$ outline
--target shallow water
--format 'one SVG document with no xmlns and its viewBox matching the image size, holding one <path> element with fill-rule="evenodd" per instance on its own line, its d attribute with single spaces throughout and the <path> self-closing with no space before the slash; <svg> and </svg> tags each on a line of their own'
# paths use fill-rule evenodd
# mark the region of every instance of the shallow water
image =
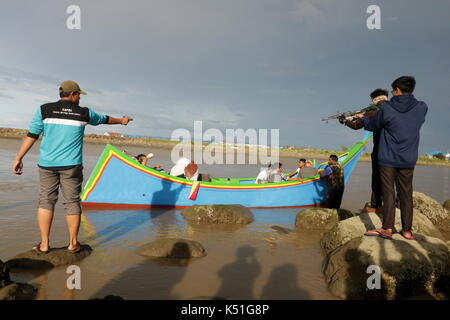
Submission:
<svg viewBox="0 0 450 320">
<path fill-rule="evenodd" d="M 92 255 L 77 264 L 81 267 L 81 290 L 66 290 L 66 268 L 56 268 L 44 274 L 20 273 L 11 274 L 14 281 L 25 281 L 39 285 L 38 299 L 90 299 L 110 294 L 119 295 L 127 299 L 181 299 L 213 297 L 231 299 L 335 299 L 327 290 L 321 271 L 323 256 L 317 243 L 321 235 L 316 232 L 300 232 L 280 233 L 271 228 L 275 225 L 290 229 L 294 228 L 295 216 L 299 209 L 274 209 L 252 210 L 256 220 L 251 224 L 238 229 L 227 229 L 210 226 L 191 226 L 184 221 L 179 210 L 149 209 L 145 210 L 90 210 L 85 212 L 80 232 L 80 240 L 94 247 Z M 11 174 L 11 165 L 21 141 L 0 139 L 0 243 L 0 258 L 4 261 L 29 248 L 38 241 L 38 231 L 35 216 L 38 187 L 38 175 L 36 164 L 38 150 L 36 145 L 24 161 L 24 173 L 21 177 Z M 138 247 L 157 238 L 169 236 L 196 240 L 202 243 L 208 256 L 176 264 L 166 261 L 149 259 L 135 254 Z M 416 167 L 414 184 L 415 190 L 426 193 L 440 202 L 450 198 L 450 168 L 426 167 Z M 353 210 L 360 209 L 370 195 L 370 164 L 360 162 L 353 173 L 345 192 L 343 207 Z M 201 171 L 217 176 L 250 176 L 257 174 L 259 165 L 244 166 L 240 165 L 228 166 L 201 166 Z M 51 246 L 55 247 L 67 245 L 67 232 L 62 208 L 58 203 L 52 229 Z M 99 145 L 85 145 L 84 172 L 86 181 L 103 148 Z M 156 160 L 150 160 L 151 164 L 159 162 L 166 168 L 170 168 L 170 153 L 166 150 L 145 150 L 133 147 L 125 147 L 131 154 L 154 152 Z M 295 169 L 296 158 L 279 159 L 287 169 Z"/>
</svg>

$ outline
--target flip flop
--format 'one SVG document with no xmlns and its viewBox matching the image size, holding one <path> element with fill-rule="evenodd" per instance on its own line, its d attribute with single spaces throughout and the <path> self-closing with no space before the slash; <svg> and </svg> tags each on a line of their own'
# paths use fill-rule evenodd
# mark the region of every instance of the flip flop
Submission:
<svg viewBox="0 0 450 320">
<path fill-rule="evenodd" d="M 392 235 L 384 233 L 379 233 L 379 237 L 384 239 L 391 240 L 392 240 Z"/>
<path fill-rule="evenodd" d="M 33 247 L 33 250 L 39 254 L 48 254 L 50 251 L 50 246 L 49 246 L 47 251 L 44 251 L 40 249 L 40 247 L 41 243 L 39 243 Z"/>
<path fill-rule="evenodd" d="M 69 246 L 67 246 L 67 251 L 69 251 L 69 252 L 74 254 L 79 252 L 82 251 L 82 248 L 80 243 L 78 242 L 77 241 L 77 245 L 75 249 L 69 249 L 68 250 Z"/>
<path fill-rule="evenodd" d="M 415 237 L 412 233 L 412 231 L 410 236 L 406 236 L 402 230 L 401 234 L 405 239 L 410 240 L 415 240 Z"/>
<path fill-rule="evenodd" d="M 379 236 L 380 234 L 381 233 L 375 230 L 370 230 L 364 233 L 365 236 Z"/>
</svg>

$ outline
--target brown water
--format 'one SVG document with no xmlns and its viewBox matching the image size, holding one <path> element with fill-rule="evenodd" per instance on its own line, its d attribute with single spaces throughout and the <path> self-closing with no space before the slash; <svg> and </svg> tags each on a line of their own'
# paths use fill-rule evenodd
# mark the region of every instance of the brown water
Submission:
<svg viewBox="0 0 450 320">
<path fill-rule="evenodd" d="M 294 231 L 287 234 L 279 233 L 270 227 L 275 225 L 294 230 L 295 216 L 299 209 L 276 209 L 252 210 L 256 220 L 248 226 L 233 230 L 214 227 L 194 227 L 185 223 L 178 210 L 135 210 L 85 211 L 79 239 L 95 248 L 92 255 L 77 264 L 81 267 L 81 290 L 66 290 L 66 267 L 57 268 L 42 274 L 23 273 L 11 275 L 14 281 L 28 282 L 39 286 L 38 299 L 88 299 L 113 294 L 129 299 L 185 299 L 207 297 L 214 297 L 230 299 L 335 299 L 327 290 L 321 271 L 323 256 L 318 245 L 321 234 Z M 0 139 L 0 238 L 0 259 L 5 261 L 26 250 L 39 241 L 35 212 L 38 193 L 38 178 L 36 164 L 38 153 L 37 146 L 28 154 L 24 162 L 24 175 L 18 176 L 11 174 L 11 165 L 21 141 Z M 148 259 L 135 254 L 137 248 L 159 237 L 178 237 L 196 240 L 202 243 L 208 253 L 206 257 L 175 265 L 168 262 Z M 450 197 L 450 168 L 426 167 L 416 167 L 414 189 L 425 193 L 441 202 Z M 352 175 L 345 193 L 343 207 L 353 210 L 359 209 L 370 196 L 370 163 L 359 163 Z M 210 173 L 214 176 L 254 176 L 260 170 L 258 165 L 240 165 L 226 166 L 201 166 L 201 171 Z M 51 233 L 51 246 L 55 247 L 67 245 L 67 234 L 63 210 L 58 203 Z M 86 145 L 84 152 L 85 182 L 104 146 Z M 166 150 L 145 150 L 141 148 L 125 147 L 131 154 L 154 152 L 156 160 L 150 160 L 151 164 L 159 162 L 166 168 L 170 168 L 170 153 Z M 281 159 L 287 169 L 295 169 L 296 158 Z"/>
</svg>

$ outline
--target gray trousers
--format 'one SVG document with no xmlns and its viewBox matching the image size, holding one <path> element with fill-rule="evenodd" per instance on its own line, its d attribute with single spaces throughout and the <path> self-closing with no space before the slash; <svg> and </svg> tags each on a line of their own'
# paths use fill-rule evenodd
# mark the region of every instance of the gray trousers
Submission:
<svg viewBox="0 0 450 320">
<path fill-rule="evenodd" d="M 39 208 L 41 208 L 53 211 L 58 198 L 59 189 L 60 187 L 63 194 L 64 200 L 63 204 L 66 214 L 73 215 L 81 214 L 80 195 L 82 187 L 83 175 L 82 171 L 83 167 L 80 165 L 70 169 L 58 171 L 47 170 L 39 168 L 40 183 L 39 204 Z"/>
</svg>

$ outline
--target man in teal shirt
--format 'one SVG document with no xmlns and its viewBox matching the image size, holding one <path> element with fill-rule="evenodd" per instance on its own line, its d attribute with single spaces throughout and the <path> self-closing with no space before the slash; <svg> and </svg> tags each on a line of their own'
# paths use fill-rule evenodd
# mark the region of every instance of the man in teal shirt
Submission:
<svg viewBox="0 0 450 320">
<path fill-rule="evenodd" d="M 99 114 L 88 108 L 79 106 L 80 94 L 86 94 L 75 81 L 65 81 L 59 86 L 60 101 L 44 104 L 36 111 L 30 126 L 29 131 L 20 148 L 13 165 L 13 172 L 19 175 L 23 173 L 23 165 L 22 161 L 24 157 L 34 144 L 41 134 L 43 134 L 38 162 L 40 182 L 39 204 L 37 214 L 38 223 L 41 235 L 41 242 L 32 249 L 40 253 L 48 253 L 50 249 L 49 242 L 49 237 L 54 211 L 54 207 L 57 201 L 60 187 L 64 197 L 64 207 L 70 236 L 68 250 L 75 253 L 81 250 L 81 246 L 77 239 L 79 230 L 81 209 L 80 196 L 83 178 L 82 169 L 82 154 L 85 125 L 116 124 L 127 125 L 132 119 L 128 117 L 116 118 Z"/>
</svg>

